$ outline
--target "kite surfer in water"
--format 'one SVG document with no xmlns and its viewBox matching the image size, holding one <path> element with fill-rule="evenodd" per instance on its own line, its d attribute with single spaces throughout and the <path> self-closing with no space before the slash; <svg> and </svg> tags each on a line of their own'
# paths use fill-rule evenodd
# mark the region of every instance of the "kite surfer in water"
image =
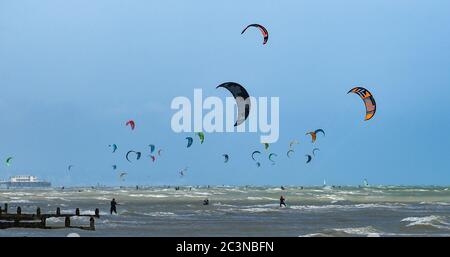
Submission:
<svg viewBox="0 0 450 257">
<path fill-rule="evenodd" d="M 285 197 L 284 199 L 283 195 L 281 195 L 280 200 L 280 206 L 281 208 L 283 204 L 284 207 L 287 207 L 285 203 Z"/>
<path fill-rule="evenodd" d="M 110 204 L 111 204 L 110 213 L 112 216 L 113 212 L 116 214 L 117 214 L 116 207 L 117 203 L 115 199 L 116 198 L 113 198 Z"/>
</svg>

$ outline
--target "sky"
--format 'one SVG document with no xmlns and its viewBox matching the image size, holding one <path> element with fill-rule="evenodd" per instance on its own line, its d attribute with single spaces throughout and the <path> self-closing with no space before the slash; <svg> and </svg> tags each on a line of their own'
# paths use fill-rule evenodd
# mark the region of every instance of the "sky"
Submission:
<svg viewBox="0 0 450 257">
<path fill-rule="evenodd" d="M 411 185 L 450 185 L 449 133 L 450 127 L 450 1 L 385 0 L 245 1 L 166 1 L 70 0 L 12 1 L 0 0 L 0 159 L 14 158 L 11 166 L 0 165 L 0 180 L 13 175 L 32 174 L 58 185 L 163 185 L 168 184 L 217 185 L 321 185 L 326 178 L 328 184 L 357 185 L 366 177 L 370 184 Z M 217 96 L 223 99 L 230 95 L 224 90 L 215 89 L 217 85 L 229 81 L 240 83 L 254 97 L 280 97 L 280 140 L 264 152 L 257 133 L 207 133 L 203 144 L 199 145 L 197 137 L 191 148 L 187 149 L 185 137 L 194 133 L 174 133 L 169 125 L 175 111 L 170 108 L 171 100 L 178 96 L 193 98 L 194 88 L 202 89 L 204 96 Z M 364 106 L 359 96 L 346 94 L 353 86 L 364 86 L 372 92 L 377 103 L 377 113 L 371 121 L 364 121 Z M 253 23 L 263 24 L 269 32 L 269 42 L 263 46 L 261 34 L 255 29 L 240 35 L 244 27 Z M 129 164 L 123 157 L 128 150 L 143 151 L 143 159 Z M 313 144 L 305 133 L 321 127 L 327 133 Z M 150 161 L 148 144 L 154 144 L 163 151 L 154 164 Z M 300 140 L 291 159 L 286 158 L 289 141 Z M 258 169 L 249 154 L 260 149 L 262 167 Z M 316 147 L 321 149 L 311 163 L 305 164 L 306 156 Z M 276 164 L 272 166 L 266 157 L 272 152 L 277 153 Z M 124 123 L 131 118 L 137 122 L 133 132 Z M 129 173 L 124 181 L 118 180 L 118 174 L 122 171 Z M 108 144 L 118 144 L 118 151 L 112 154 Z M 187 165 L 188 170 L 183 178 L 177 173 Z M 225 164 L 222 156 L 229 153 L 230 161 Z M 115 172 L 111 167 L 114 163 L 119 167 Z M 67 165 L 75 165 L 69 173 Z"/>
</svg>

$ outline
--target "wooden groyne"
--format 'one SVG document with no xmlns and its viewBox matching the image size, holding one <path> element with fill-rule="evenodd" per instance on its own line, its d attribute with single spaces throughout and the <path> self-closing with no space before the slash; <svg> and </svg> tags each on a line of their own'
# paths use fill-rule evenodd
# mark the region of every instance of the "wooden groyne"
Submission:
<svg viewBox="0 0 450 257">
<path fill-rule="evenodd" d="M 99 209 L 95 209 L 95 215 L 90 215 L 80 214 L 79 208 L 76 209 L 74 214 L 62 214 L 60 209 L 58 206 L 55 213 L 45 214 L 41 213 L 41 209 L 38 207 L 35 214 L 26 214 L 22 213 L 21 206 L 17 207 L 16 213 L 8 213 L 8 205 L 6 202 L 3 209 L 0 205 L 0 229 L 15 228 L 30 228 L 47 229 L 70 228 L 77 228 L 85 230 L 95 230 L 95 218 L 100 218 Z M 71 226 L 71 217 L 89 217 L 89 226 Z M 49 218 L 65 218 L 64 226 L 47 226 L 46 221 Z"/>
</svg>

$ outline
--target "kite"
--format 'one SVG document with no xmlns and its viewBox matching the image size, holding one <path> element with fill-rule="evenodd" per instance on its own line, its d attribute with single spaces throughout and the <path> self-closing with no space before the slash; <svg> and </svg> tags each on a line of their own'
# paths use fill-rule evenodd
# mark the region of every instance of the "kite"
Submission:
<svg viewBox="0 0 450 257">
<path fill-rule="evenodd" d="M 204 141 L 204 133 L 202 132 L 198 132 L 197 134 L 198 138 L 199 136 L 200 142 L 202 145 Z"/>
<path fill-rule="evenodd" d="M 243 123 L 248 117 L 250 113 L 250 98 L 248 93 L 244 87 L 237 83 L 233 82 L 225 82 L 227 83 L 223 83 L 216 87 L 217 88 L 224 88 L 231 92 L 236 101 L 238 110 L 238 115 L 237 120 L 234 125 L 235 127 Z"/>
<path fill-rule="evenodd" d="M 189 167 L 186 167 L 182 169 L 179 173 L 182 178 L 184 176 L 184 172 L 186 172 L 188 168 Z"/>
<path fill-rule="evenodd" d="M 313 154 L 314 157 L 315 155 L 315 151 L 320 151 L 320 149 L 318 148 L 314 148 L 312 152 Z"/>
<path fill-rule="evenodd" d="M 310 155 L 304 155 L 308 158 L 307 159 L 306 163 L 308 163 L 312 160 L 312 156 Z"/>
<path fill-rule="evenodd" d="M 315 132 L 316 134 L 320 132 L 325 136 L 325 133 L 323 129 L 319 129 L 315 130 Z"/>
<path fill-rule="evenodd" d="M 313 144 L 316 141 L 317 137 L 317 133 L 321 132 L 324 136 L 325 134 L 325 133 L 322 129 L 319 129 L 315 130 L 316 131 L 306 133 L 306 135 L 311 135 L 312 141 Z"/>
<path fill-rule="evenodd" d="M 135 122 L 132 120 L 130 120 L 126 122 L 126 126 L 130 126 L 133 131 L 135 128 Z"/>
<path fill-rule="evenodd" d="M 256 24 L 251 24 L 247 26 L 241 33 L 241 35 L 250 27 L 257 27 L 261 32 L 264 38 L 263 45 L 265 45 L 267 43 L 268 39 L 268 32 L 262 25 Z"/>
<path fill-rule="evenodd" d="M 191 147 L 191 146 L 193 143 L 193 138 L 191 137 L 186 137 L 187 141 L 188 139 L 187 148 Z"/>
<path fill-rule="evenodd" d="M 108 146 L 113 148 L 112 154 L 113 153 L 118 149 L 118 148 L 116 144 L 113 144 Z"/>
<path fill-rule="evenodd" d="M 125 172 L 121 172 L 119 175 L 119 179 L 120 177 L 123 181 L 124 180 L 123 177 L 129 174 Z"/>
<path fill-rule="evenodd" d="M 300 143 L 296 140 L 292 140 L 289 144 L 289 147 L 291 150 L 294 144 L 298 144 Z"/>
<path fill-rule="evenodd" d="M 151 152 L 152 153 L 153 153 L 155 149 L 155 145 L 151 144 L 149 145 Z"/>
<path fill-rule="evenodd" d="M 261 154 L 261 152 L 259 151 L 254 151 L 251 156 L 254 161 L 256 161 L 256 160 L 254 156 L 256 154 Z"/>
<path fill-rule="evenodd" d="M 275 157 L 277 157 L 277 154 L 273 153 L 272 153 L 270 154 L 269 155 L 269 160 L 273 162 L 271 163 L 273 164 L 276 162 L 272 159 L 273 155 Z"/>
<path fill-rule="evenodd" d="M 288 158 L 291 158 L 290 153 L 294 153 L 294 151 L 292 150 L 288 150 L 287 155 Z"/>
<path fill-rule="evenodd" d="M 376 103 L 374 98 L 372 94 L 366 89 L 362 87 L 356 87 L 352 89 L 346 94 L 350 93 L 354 93 L 360 96 L 363 101 L 365 105 L 366 109 L 365 121 L 369 120 L 375 115 L 376 109 Z"/>
<path fill-rule="evenodd" d="M 367 182 L 367 178 L 366 180 L 365 178 L 363 182 L 365 187 L 368 187 L 369 185 L 368 180 Z"/>
<path fill-rule="evenodd" d="M 136 155 L 136 160 L 139 160 L 141 156 L 141 152 L 138 152 L 131 150 L 127 152 L 126 157 L 127 161 L 131 162 L 129 158 L 129 154 L 131 153 L 135 153 Z"/>
<path fill-rule="evenodd" d="M 229 159 L 229 155 L 227 154 L 223 154 L 225 164 L 226 163 L 227 163 Z"/>
<path fill-rule="evenodd" d="M 264 145 L 265 150 L 267 150 L 269 147 L 269 143 L 263 143 Z"/>
<path fill-rule="evenodd" d="M 12 162 L 13 157 L 8 157 L 5 162 L 7 166 L 9 166 L 13 163 Z"/>
</svg>

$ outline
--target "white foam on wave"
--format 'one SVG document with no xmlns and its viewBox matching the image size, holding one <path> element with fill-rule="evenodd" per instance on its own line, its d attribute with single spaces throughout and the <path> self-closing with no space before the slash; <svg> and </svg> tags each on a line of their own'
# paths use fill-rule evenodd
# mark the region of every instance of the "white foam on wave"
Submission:
<svg viewBox="0 0 450 257">
<path fill-rule="evenodd" d="M 11 201 L 9 202 L 14 203 L 32 203 L 31 201 L 22 199 L 11 199 Z"/>
<path fill-rule="evenodd" d="M 165 198 L 169 197 L 168 195 L 154 194 L 131 194 L 128 196 L 132 197 L 149 198 Z"/>
<path fill-rule="evenodd" d="M 95 197 L 94 199 L 103 201 L 107 201 L 111 199 L 104 197 Z"/>
<path fill-rule="evenodd" d="M 67 199 L 62 197 L 51 196 L 47 196 L 43 198 L 46 198 L 44 199 L 52 200 L 56 200 L 67 201 L 65 202 L 71 201 Z"/>
<path fill-rule="evenodd" d="M 46 221 L 47 225 L 50 224 L 60 223 L 64 221 L 64 218 L 62 217 L 49 217 L 51 218 L 47 218 Z"/>
<path fill-rule="evenodd" d="M 95 211 L 91 210 L 80 210 L 80 215 L 95 215 Z M 64 214 L 71 214 L 75 215 L 75 209 L 67 209 L 65 210 L 61 210 L 61 213 Z M 99 213 L 100 216 L 109 214 L 109 213 L 101 211 Z M 75 218 L 79 216 L 73 216 Z"/>
<path fill-rule="evenodd" d="M 368 227 L 363 227 L 343 228 L 336 228 L 332 230 L 339 232 L 342 232 L 346 234 L 353 235 L 357 235 L 371 237 L 380 237 L 380 232 L 378 231 L 374 228 L 370 226 L 366 226 Z"/>
<path fill-rule="evenodd" d="M 205 198 L 205 196 L 201 195 L 195 195 L 187 194 L 183 194 L 181 195 L 177 195 L 180 196 L 190 198 Z"/>
<path fill-rule="evenodd" d="M 245 193 L 249 193 L 246 191 L 244 191 L 237 188 L 225 188 L 227 189 L 222 190 L 226 192 L 230 192 Z"/>
<path fill-rule="evenodd" d="M 450 229 L 450 223 L 446 222 L 444 217 L 440 216 L 432 215 L 428 216 L 416 217 L 408 217 L 401 220 L 401 222 L 411 222 L 405 226 L 408 226 L 406 227 L 419 226 L 431 226 L 440 229 Z"/>
<path fill-rule="evenodd" d="M 73 221 L 85 221 L 85 222 L 89 221 L 90 218 L 87 216 L 72 216 L 71 219 Z"/>
<path fill-rule="evenodd" d="M 146 216 L 159 217 L 169 217 L 178 216 L 174 213 L 170 212 L 152 212 L 148 213 L 141 213 Z"/>
<path fill-rule="evenodd" d="M 23 192 L 1 192 L 1 195 L 7 195 L 5 196 L 12 195 L 16 197 L 21 196 L 33 196 L 34 194 Z"/>
<path fill-rule="evenodd" d="M 95 215 L 95 211 L 91 210 L 81 210 L 80 213 L 82 215 Z M 99 213 L 100 216 L 109 214 L 109 213 L 101 211 Z"/>
<path fill-rule="evenodd" d="M 280 210 L 279 206 L 276 204 L 264 204 L 260 205 L 256 205 L 242 206 L 236 207 L 238 206 L 222 205 L 218 205 L 221 206 L 232 207 L 230 208 L 222 209 L 218 209 L 219 211 L 230 212 L 237 212 L 256 213 L 271 212 L 275 212 Z"/>
<path fill-rule="evenodd" d="M 248 200 L 268 200 L 275 201 L 278 199 L 267 197 L 247 197 Z"/>
<path fill-rule="evenodd" d="M 394 192 L 427 192 L 432 191 L 428 189 L 412 188 L 399 188 L 397 189 L 392 189 L 389 191 Z"/>
<path fill-rule="evenodd" d="M 198 195 L 204 196 L 208 196 L 212 194 L 211 193 L 205 192 L 193 192 L 193 194 Z"/>
<path fill-rule="evenodd" d="M 288 207 L 292 209 L 303 210 L 317 210 L 346 209 L 354 209 L 375 208 L 398 208 L 398 205 L 389 204 L 356 204 L 352 205 L 292 205 Z"/>
<path fill-rule="evenodd" d="M 324 195 L 319 196 L 316 198 L 323 199 L 329 199 L 333 201 L 342 201 L 346 200 L 345 198 L 335 195 L 330 194 L 326 194 Z"/>
<path fill-rule="evenodd" d="M 224 204 L 220 202 L 216 203 L 211 204 L 214 206 L 225 207 L 237 207 L 235 205 L 225 204 Z"/>
<path fill-rule="evenodd" d="M 450 203 L 444 202 L 437 202 L 429 201 L 431 202 L 423 201 L 419 203 L 422 205 L 441 205 L 446 206 L 450 205 Z"/>
<path fill-rule="evenodd" d="M 270 203 L 272 204 L 264 204 L 249 206 L 245 206 L 247 207 L 251 207 L 266 208 L 272 208 L 280 206 L 278 205 L 280 204 L 276 204 Z"/>
<path fill-rule="evenodd" d="M 311 233 L 309 234 L 301 235 L 298 237 L 330 237 L 332 236 L 327 234 L 321 233 Z"/>
<path fill-rule="evenodd" d="M 271 212 L 277 211 L 280 209 L 274 208 L 270 208 L 256 207 L 252 207 L 254 208 L 250 208 L 234 209 L 244 212 L 254 213 Z"/>
<path fill-rule="evenodd" d="M 336 191 L 336 194 L 345 195 L 369 195 L 366 193 L 363 194 L 362 192 L 355 191 Z M 372 192 L 374 192 L 373 190 Z"/>
</svg>

